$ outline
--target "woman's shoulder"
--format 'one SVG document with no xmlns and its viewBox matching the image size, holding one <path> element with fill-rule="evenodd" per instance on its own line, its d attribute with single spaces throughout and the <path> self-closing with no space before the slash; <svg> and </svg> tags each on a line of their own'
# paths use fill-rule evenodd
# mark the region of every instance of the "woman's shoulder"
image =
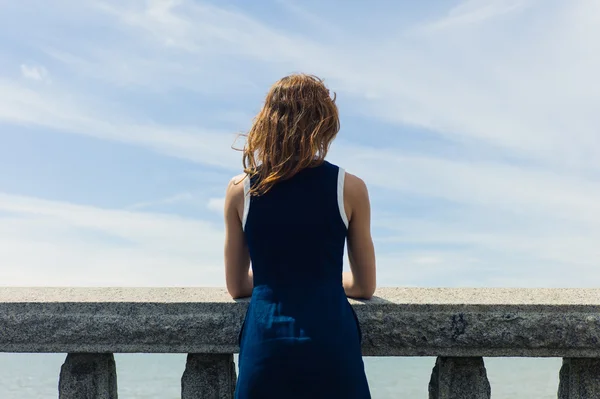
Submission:
<svg viewBox="0 0 600 399">
<path fill-rule="evenodd" d="M 243 198 L 244 194 L 244 181 L 249 178 L 244 174 L 240 174 L 231 178 L 228 184 L 226 194 L 228 197 L 235 198 Z"/>
<path fill-rule="evenodd" d="M 225 210 L 225 214 L 231 216 L 235 215 L 241 219 L 243 214 L 245 197 L 244 180 L 247 178 L 245 174 L 241 174 L 231 178 L 228 184 L 226 191 L 224 205 Z"/>
<path fill-rule="evenodd" d="M 368 189 L 366 184 L 364 180 L 358 176 L 349 172 L 345 171 L 344 184 L 344 197 L 351 202 L 358 201 L 362 202 L 364 200 L 368 198 Z"/>
<path fill-rule="evenodd" d="M 348 186 L 350 189 L 355 190 L 367 190 L 367 186 L 364 180 L 356 175 L 352 174 L 353 173 L 346 172 L 345 175 L 345 186 Z"/>
<path fill-rule="evenodd" d="M 344 173 L 344 186 L 346 192 L 346 188 L 352 191 L 366 189 L 366 185 L 363 179 L 356 175 L 349 172 L 343 167 L 334 163 L 325 160 L 325 164 L 330 168 L 334 168 L 339 171 Z"/>
<path fill-rule="evenodd" d="M 347 171 L 345 171 L 345 179 L 346 183 L 351 185 L 354 186 L 366 186 L 366 184 L 364 180 L 357 175 L 354 174 Z"/>
<path fill-rule="evenodd" d="M 326 160 L 324 161 L 324 165 L 329 168 L 334 169 L 337 171 L 344 173 L 343 180 L 344 178 L 344 195 L 350 195 L 354 193 L 362 193 L 367 191 L 367 186 L 363 179 L 356 175 L 348 172 L 345 168 L 339 165 Z"/>
<path fill-rule="evenodd" d="M 232 184 L 238 185 L 238 183 L 241 183 L 245 179 L 247 175 L 245 173 L 241 173 L 241 174 L 236 175 L 231 178 L 229 183 Z"/>
</svg>

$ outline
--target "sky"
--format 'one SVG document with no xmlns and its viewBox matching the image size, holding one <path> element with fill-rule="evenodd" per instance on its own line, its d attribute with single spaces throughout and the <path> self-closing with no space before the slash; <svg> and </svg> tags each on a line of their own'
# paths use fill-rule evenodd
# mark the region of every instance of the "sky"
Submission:
<svg viewBox="0 0 600 399">
<path fill-rule="evenodd" d="M 270 85 L 291 72 L 318 74 L 337 95 L 342 127 L 327 159 L 364 179 L 370 192 L 379 286 L 510 287 L 588 287 L 600 285 L 600 77 L 600 2 L 593 0 L 491 0 L 371 1 L 265 0 L 259 1 L 143 0 L 52 0 L 0 1 L 0 286 L 224 286 L 222 200 L 229 179 L 241 172 L 241 154 L 230 147 L 244 145 L 236 136 L 248 131 Z"/>
</svg>

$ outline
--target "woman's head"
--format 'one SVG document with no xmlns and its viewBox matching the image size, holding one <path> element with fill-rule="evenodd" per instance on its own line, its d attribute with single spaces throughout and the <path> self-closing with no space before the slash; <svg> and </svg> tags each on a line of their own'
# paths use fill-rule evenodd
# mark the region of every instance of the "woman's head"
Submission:
<svg viewBox="0 0 600 399">
<path fill-rule="evenodd" d="M 245 173 L 251 176 L 256 174 L 260 177 L 250 191 L 255 195 L 264 194 L 277 182 L 291 177 L 304 168 L 320 164 L 324 159 L 331 143 L 339 131 L 340 125 L 338 111 L 335 101 L 335 93 L 333 99 L 322 80 L 314 76 L 302 74 L 294 74 L 283 78 L 272 86 L 266 97 L 264 105 L 256 117 L 248 134 L 247 143 L 243 151 L 243 163 Z"/>
</svg>

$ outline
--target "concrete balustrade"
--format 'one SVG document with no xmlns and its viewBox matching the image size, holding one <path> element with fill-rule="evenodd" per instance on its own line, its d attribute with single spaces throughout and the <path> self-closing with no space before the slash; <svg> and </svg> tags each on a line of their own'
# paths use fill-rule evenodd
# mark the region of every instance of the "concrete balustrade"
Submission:
<svg viewBox="0 0 600 399">
<path fill-rule="evenodd" d="M 113 353 L 188 353 L 187 363 L 181 382 L 182 398 L 233 398 L 236 377 L 233 356 L 238 350 L 237 337 L 248 304 L 247 300 L 233 301 L 224 290 L 217 288 L 0 288 L 0 352 L 55 352 L 68 354 L 59 376 L 59 399 L 117 399 L 117 375 Z M 558 399 L 600 398 L 600 289 L 476 289 L 382 288 L 371 301 L 352 301 L 363 330 L 363 355 L 368 356 L 437 356 L 429 386 L 429 399 L 475 399 L 492 397 L 483 357 L 563 357 L 564 363 L 557 375 L 560 380 Z"/>
</svg>

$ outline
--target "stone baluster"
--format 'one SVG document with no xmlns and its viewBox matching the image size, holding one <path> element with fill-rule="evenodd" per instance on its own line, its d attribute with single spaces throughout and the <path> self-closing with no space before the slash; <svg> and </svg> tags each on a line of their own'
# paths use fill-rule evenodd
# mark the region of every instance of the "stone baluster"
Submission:
<svg viewBox="0 0 600 399">
<path fill-rule="evenodd" d="M 236 382 L 236 373 L 235 364 L 233 360 L 233 354 L 188 354 L 185 370 L 181 379 L 182 395 L 182 399 L 195 399 L 199 398 L 208 399 L 233 399 Z"/>
<path fill-rule="evenodd" d="M 429 399 L 489 399 L 491 395 L 491 389 L 482 357 L 438 357 L 434 368 L 433 369 L 429 386 Z"/>
<path fill-rule="evenodd" d="M 596 358 L 565 358 L 560 372 L 560 379 L 558 397 L 560 399 L 593 399 L 600 398 L 600 359 Z"/>
<path fill-rule="evenodd" d="M 59 380 L 59 399 L 117 399 L 117 381 L 115 363 L 113 354 L 101 354 L 69 353 L 64 363 L 61 368 Z"/>
</svg>

